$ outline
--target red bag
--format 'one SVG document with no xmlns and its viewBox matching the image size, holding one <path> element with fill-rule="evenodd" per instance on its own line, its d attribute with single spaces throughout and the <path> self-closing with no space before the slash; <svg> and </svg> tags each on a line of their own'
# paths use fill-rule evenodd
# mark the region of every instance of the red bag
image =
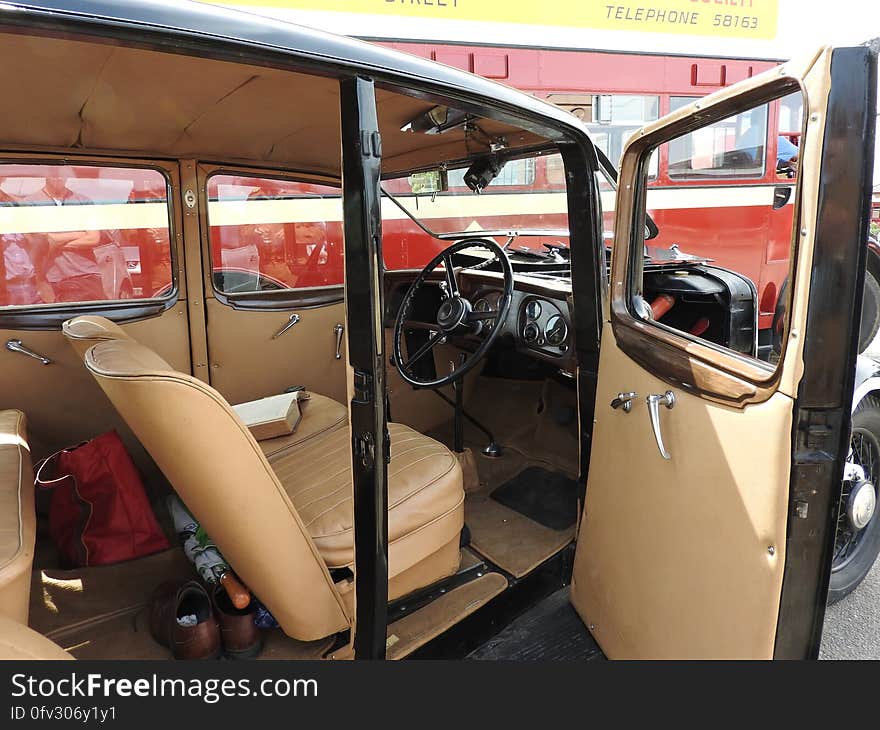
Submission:
<svg viewBox="0 0 880 730">
<path fill-rule="evenodd" d="M 49 531 L 63 558 L 71 565 L 80 567 L 110 564 L 145 556 L 168 548 L 169 544 L 153 513 L 137 470 L 117 433 L 110 431 L 80 445 L 56 453 L 42 463 L 37 473 L 36 487 L 53 488 L 49 508 Z M 49 463 L 55 464 L 55 479 L 42 479 L 43 471 Z"/>
</svg>

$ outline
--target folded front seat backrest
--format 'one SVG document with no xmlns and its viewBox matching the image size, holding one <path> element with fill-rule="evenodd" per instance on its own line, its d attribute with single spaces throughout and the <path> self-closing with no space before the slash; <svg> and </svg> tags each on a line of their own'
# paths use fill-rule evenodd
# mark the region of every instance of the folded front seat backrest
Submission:
<svg viewBox="0 0 880 730">
<path fill-rule="evenodd" d="M 84 363 L 124 419 L 240 577 L 263 602 L 289 636 L 305 641 L 326 637 L 349 626 L 349 620 L 326 567 L 289 498 L 251 434 L 219 393 L 198 379 L 175 371 L 151 350 L 127 338 L 97 343 L 87 350 Z"/>
<path fill-rule="evenodd" d="M 91 315 L 81 315 L 65 321 L 62 325 L 62 332 L 82 359 L 90 347 L 98 342 L 112 340 L 134 340 L 117 324 L 106 317 Z"/>
</svg>

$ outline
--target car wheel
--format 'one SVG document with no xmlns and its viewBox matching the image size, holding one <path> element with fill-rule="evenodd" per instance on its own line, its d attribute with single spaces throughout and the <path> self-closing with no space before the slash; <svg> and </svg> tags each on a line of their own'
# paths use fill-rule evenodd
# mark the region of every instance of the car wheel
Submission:
<svg viewBox="0 0 880 730">
<path fill-rule="evenodd" d="M 859 339 L 859 353 L 863 353 L 873 342 L 880 328 L 880 284 L 875 276 L 868 270 L 865 274 L 865 279 L 862 310 Z"/>
<path fill-rule="evenodd" d="M 865 478 L 870 485 L 855 481 L 844 481 L 836 534 L 828 599 L 829 603 L 837 602 L 855 589 L 871 569 L 880 550 L 880 511 L 877 507 L 880 475 L 880 399 L 869 395 L 859 405 L 852 418 L 851 451 L 850 461 L 863 468 Z M 858 519 L 853 517 L 852 507 L 859 489 L 873 489 L 874 505 L 873 514 L 864 526 L 859 530 Z"/>
</svg>

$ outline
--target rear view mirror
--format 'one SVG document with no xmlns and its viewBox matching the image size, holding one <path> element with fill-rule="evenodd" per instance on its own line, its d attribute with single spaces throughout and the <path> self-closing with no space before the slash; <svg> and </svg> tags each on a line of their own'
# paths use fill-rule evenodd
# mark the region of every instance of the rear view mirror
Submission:
<svg viewBox="0 0 880 730">
<path fill-rule="evenodd" d="M 429 170 L 415 173 L 409 176 L 408 180 L 412 193 L 417 195 L 422 194 L 433 194 L 448 191 L 448 181 L 447 170 L 440 168 Z"/>
</svg>

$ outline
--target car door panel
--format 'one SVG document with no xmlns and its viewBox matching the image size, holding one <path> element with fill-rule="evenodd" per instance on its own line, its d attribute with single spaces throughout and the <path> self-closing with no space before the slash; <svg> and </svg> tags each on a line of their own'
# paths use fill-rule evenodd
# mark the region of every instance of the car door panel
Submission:
<svg viewBox="0 0 880 730">
<path fill-rule="evenodd" d="M 207 326 L 211 384 L 232 403 L 239 403 L 278 393 L 291 386 L 302 385 L 308 390 L 345 402 L 345 376 L 344 357 L 336 358 L 337 337 L 336 326 L 344 322 L 344 307 L 341 302 L 313 308 L 280 311 L 236 310 L 212 297 L 207 299 Z M 282 335 L 274 337 L 290 320 L 291 314 L 299 314 L 300 320 Z M 342 342 L 339 355 L 344 355 Z"/>
<path fill-rule="evenodd" d="M 664 461 L 655 443 L 644 398 L 650 393 L 664 393 L 670 385 L 649 373 L 616 348 L 610 326 L 603 333 L 593 450 L 581 537 L 587 541 L 576 554 L 571 600 L 605 652 L 614 657 L 772 657 L 783 569 L 787 518 L 787 490 L 768 488 L 788 481 L 791 454 L 789 440 L 774 438 L 772 434 L 791 431 L 792 399 L 780 393 L 743 410 L 709 402 L 682 389 L 673 389 L 676 400 L 673 410 L 660 409 L 662 437 L 673 459 Z M 639 392 L 630 413 L 608 406 L 621 390 Z M 742 417 L 749 418 L 748 430 L 743 432 Z"/>
<path fill-rule="evenodd" d="M 59 330 L 34 330 L 0 329 L 0 342 L 16 339 L 33 351 L 49 358 L 52 362 L 46 365 L 19 353 L 11 352 L 4 347 L 0 352 L 0 402 L 3 408 L 15 408 L 23 411 L 28 419 L 31 447 L 35 458 L 39 459 L 59 449 L 84 441 L 110 429 L 119 431 L 139 466 L 147 469 L 151 462 L 85 368 L 79 357 Z M 190 373 L 189 338 L 185 303 L 179 301 L 159 316 L 121 325 L 130 335 L 162 356 L 173 368 Z"/>
<path fill-rule="evenodd" d="M 805 372 L 803 333 L 807 330 L 815 235 L 823 192 L 820 170 L 830 157 L 823 153 L 833 51 L 826 48 L 807 59 L 750 79 L 634 133 L 622 160 L 609 302 L 602 337 L 591 461 L 572 583 L 572 603 L 610 658 L 774 657 L 792 507 L 789 492 L 795 442 L 799 384 Z M 763 365 L 635 316 L 631 282 L 640 281 L 645 177 L 648 156 L 655 145 L 740 110 L 791 92 L 787 79 L 797 83 L 809 105 L 806 140 L 802 145 L 791 277 L 793 284 L 783 348 L 777 367 Z M 649 417 L 646 396 L 673 392 L 674 407 L 659 409 L 659 428 L 670 458 L 663 459 Z M 620 393 L 636 392 L 630 413 L 609 405 Z M 835 273 L 849 283 L 857 277 L 856 261 Z M 838 456 L 831 444 L 822 458 L 832 464 Z M 829 360 L 846 360 L 846 351 L 825 354 Z M 834 214 L 855 216 L 856 200 L 853 210 L 837 210 Z"/>
</svg>

